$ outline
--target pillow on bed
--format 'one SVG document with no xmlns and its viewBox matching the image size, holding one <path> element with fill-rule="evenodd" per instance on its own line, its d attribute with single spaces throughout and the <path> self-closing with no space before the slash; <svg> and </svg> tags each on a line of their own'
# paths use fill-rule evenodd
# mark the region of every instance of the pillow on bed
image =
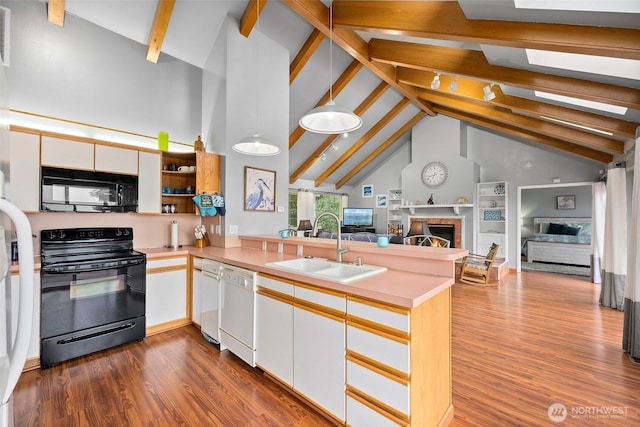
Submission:
<svg viewBox="0 0 640 427">
<path fill-rule="evenodd" d="M 552 223 L 550 223 L 546 234 L 562 234 L 563 226 L 562 224 Z"/>
<path fill-rule="evenodd" d="M 585 235 L 590 235 L 591 233 L 591 224 L 585 224 L 581 226 L 581 229 L 579 233 L 580 236 Z"/>
<path fill-rule="evenodd" d="M 560 234 L 577 236 L 579 233 L 581 229 L 580 227 L 574 227 L 567 225 L 562 225 L 562 230 Z"/>
</svg>

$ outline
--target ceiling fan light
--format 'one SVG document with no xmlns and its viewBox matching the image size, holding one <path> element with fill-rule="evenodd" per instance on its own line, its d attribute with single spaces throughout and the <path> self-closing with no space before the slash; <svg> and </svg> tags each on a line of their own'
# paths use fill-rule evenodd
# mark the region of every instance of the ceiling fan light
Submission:
<svg viewBox="0 0 640 427">
<path fill-rule="evenodd" d="M 331 99 L 327 104 L 315 108 L 300 118 L 299 125 L 304 129 L 311 132 L 325 134 L 337 134 L 349 132 L 356 130 L 362 126 L 362 119 L 351 111 L 338 105 Z"/>
<path fill-rule="evenodd" d="M 258 133 L 249 137 L 243 138 L 232 146 L 233 150 L 239 153 L 248 155 L 259 156 L 271 156 L 280 153 L 280 148 L 271 143 L 270 141 L 262 137 Z"/>
</svg>

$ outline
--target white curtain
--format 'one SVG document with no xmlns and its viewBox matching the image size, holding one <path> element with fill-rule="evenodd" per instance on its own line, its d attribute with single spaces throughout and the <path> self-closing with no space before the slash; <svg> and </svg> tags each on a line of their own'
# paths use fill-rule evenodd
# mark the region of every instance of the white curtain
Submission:
<svg viewBox="0 0 640 427">
<path fill-rule="evenodd" d="M 627 210 L 626 187 L 626 173 L 625 168 L 615 166 L 608 171 L 606 188 L 605 239 L 603 257 L 603 273 L 600 299 L 600 303 L 607 307 L 623 310 L 624 293 L 627 270 Z"/>
<path fill-rule="evenodd" d="M 605 221 L 606 201 L 606 185 L 602 182 L 595 182 L 592 187 L 592 220 L 591 243 L 591 281 L 594 283 L 602 283 L 602 262 L 604 247 Z"/>
<path fill-rule="evenodd" d="M 299 224 L 300 220 L 309 220 L 313 223 L 315 216 L 315 196 L 313 192 L 309 191 L 301 191 L 303 190 L 297 192 L 297 219 Z"/>
<path fill-rule="evenodd" d="M 634 166 L 630 232 L 629 251 L 626 288 L 624 298 L 623 350 L 629 354 L 634 360 L 640 362 L 640 262 L 637 260 L 640 255 L 640 169 L 640 153 L 639 138 L 636 142 Z"/>
</svg>

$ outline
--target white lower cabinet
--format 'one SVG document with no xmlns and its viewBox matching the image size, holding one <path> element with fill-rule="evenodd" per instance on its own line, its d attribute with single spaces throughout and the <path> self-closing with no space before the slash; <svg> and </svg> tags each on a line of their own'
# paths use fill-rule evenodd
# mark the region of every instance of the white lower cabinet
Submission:
<svg viewBox="0 0 640 427">
<path fill-rule="evenodd" d="M 347 400 L 347 424 L 354 427 L 375 425 L 386 426 L 409 425 L 411 411 L 410 380 L 410 344 L 409 339 L 410 315 L 408 310 L 370 302 L 354 297 L 347 297 L 347 304 Z"/>
<path fill-rule="evenodd" d="M 258 275 L 256 320 L 257 330 L 256 353 L 256 364 L 281 382 L 291 386 L 298 393 L 304 396 L 325 412 L 343 423 L 345 418 L 345 295 L 337 292 L 321 290 L 312 286 L 263 274 Z"/>
<path fill-rule="evenodd" d="M 257 287 L 256 323 L 257 327 L 256 336 L 256 364 L 283 383 L 292 386 L 293 382 L 293 323 L 294 319 L 293 310 L 293 282 L 286 281 L 259 274 Z"/>
<path fill-rule="evenodd" d="M 314 290 L 306 287 L 296 286 L 294 293 L 294 389 L 311 400 L 338 420 L 345 421 L 345 296 L 343 295 Z"/>
<path fill-rule="evenodd" d="M 148 332 L 150 327 L 181 320 L 187 320 L 187 255 L 175 257 L 147 260 L 146 291 L 146 325 Z"/>
</svg>

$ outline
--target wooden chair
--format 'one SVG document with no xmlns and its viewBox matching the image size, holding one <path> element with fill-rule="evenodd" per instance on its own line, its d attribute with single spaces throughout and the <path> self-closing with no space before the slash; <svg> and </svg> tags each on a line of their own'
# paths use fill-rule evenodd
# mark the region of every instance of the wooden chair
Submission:
<svg viewBox="0 0 640 427">
<path fill-rule="evenodd" d="M 404 238 L 404 244 L 409 245 L 428 246 L 450 248 L 450 241 L 441 237 L 433 235 L 412 235 Z"/>
<path fill-rule="evenodd" d="M 473 254 L 470 254 L 463 259 L 460 277 L 460 281 L 464 283 L 485 286 L 489 285 L 489 280 L 490 272 L 500 245 L 493 243 L 490 248 L 488 254 L 485 256 Z"/>
</svg>

